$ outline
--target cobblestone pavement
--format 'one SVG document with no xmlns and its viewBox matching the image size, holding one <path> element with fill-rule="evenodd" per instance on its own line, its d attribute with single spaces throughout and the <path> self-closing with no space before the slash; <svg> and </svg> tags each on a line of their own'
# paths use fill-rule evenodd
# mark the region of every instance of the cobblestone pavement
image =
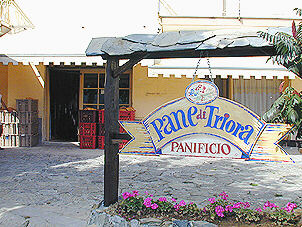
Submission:
<svg viewBox="0 0 302 227">
<path fill-rule="evenodd" d="M 77 146 L 67 143 L 50 143 L 42 146 L 26 148 L 7 149 L 0 151 L 0 226 L 85 226 L 92 206 L 100 202 L 103 197 L 103 150 L 81 150 Z M 302 206 L 302 157 L 295 149 L 291 149 L 292 156 L 296 164 L 261 162 L 248 162 L 240 160 L 213 159 L 163 156 L 159 157 L 147 156 L 120 156 L 120 193 L 131 190 L 148 191 L 157 196 L 170 196 L 187 201 L 192 201 L 202 206 L 210 196 L 225 191 L 229 194 L 231 199 L 250 201 L 255 206 L 268 200 L 276 202 L 281 205 L 293 200 Z"/>
</svg>

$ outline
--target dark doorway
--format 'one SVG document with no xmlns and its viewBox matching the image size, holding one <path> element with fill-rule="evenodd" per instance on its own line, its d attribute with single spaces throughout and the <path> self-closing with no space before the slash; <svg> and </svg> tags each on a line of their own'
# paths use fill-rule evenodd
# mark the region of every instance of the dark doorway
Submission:
<svg viewBox="0 0 302 227">
<path fill-rule="evenodd" d="M 50 110 L 51 140 L 66 141 L 77 141 L 78 114 L 79 106 L 78 107 L 79 99 L 79 87 L 80 71 L 70 71 L 54 70 L 50 70 Z"/>
</svg>

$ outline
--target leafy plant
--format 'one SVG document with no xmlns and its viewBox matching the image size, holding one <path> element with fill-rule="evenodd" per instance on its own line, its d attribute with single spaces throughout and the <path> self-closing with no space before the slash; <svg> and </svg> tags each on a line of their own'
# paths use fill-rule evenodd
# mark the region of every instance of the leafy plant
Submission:
<svg viewBox="0 0 302 227">
<path fill-rule="evenodd" d="M 268 41 L 274 45 L 276 51 L 276 55 L 269 58 L 269 60 L 272 60 L 273 62 L 284 66 L 297 75 L 302 79 L 302 22 L 299 22 L 299 24 L 297 27 L 294 21 L 292 23 L 292 34 L 288 34 L 284 32 L 278 32 L 275 34 L 271 34 L 267 32 L 258 32 L 259 36 L 263 38 Z M 297 8 L 294 9 L 297 15 L 302 16 L 302 10 Z"/>
<path fill-rule="evenodd" d="M 172 198 L 168 200 L 166 197 L 161 197 L 156 200 L 153 196 L 146 192 L 141 195 L 136 191 L 132 191 L 131 193 L 126 192 L 122 195 L 123 199 L 119 203 L 114 205 L 114 208 L 118 214 L 127 220 L 144 218 L 147 217 L 154 217 L 168 219 L 205 220 L 219 224 L 224 221 L 234 221 L 238 223 L 252 224 L 252 223 L 256 224 L 266 222 L 280 225 L 289 224 L 296 224 L 301 217 L 295 216 L 294 209 L 298 206 L 294 203 L 289 203 L 284 207 L 281 208 L 275 204 L 268 201 L 261 207 L 254 210 L 250 208 L 250 204 L 247 202 L 233 201 L 228 200 L 228 194 L 224 192 L 220 193 L 217 197 L 208 198 L 209 204 L 202 209 L 200 208 L 193 202 L 187 203 L 183 200 L 177 203 L 176 199 Z"/>
<path fill-rule="evenodd" d="M 275 48 L 276 52 L 276 56 L 272 56 L 267 60 L 272 60 L 273 62 L 284 66 L 291 71 L 301 78 L 302 78 L 302 22 L 299 22 L 297 27 L 294 21 L 292 23 L 291 35 L 284 32 L 278 32 L 275 34 L 271 34 L 267 32 L 258 32 L 259 36 L 263 38 L 273 44 Z M 298 132 L 297 133 L 296 139 L 302 139 L 302 100 L 300 95 L 291 87 L 287 87 L 280 97 L 275 101 L 271 107 L 262 117 L 264 121 L 272 123 L 284 123 L 293 124 L 295 127 L 292 133 Z M 302 9 L 295 8 L 294 10 L 298 16 L 302 16 Z"/>
<path fill-rule="evenodd" d="M 270 123 L 280 123 L 293 124 L 295 127 L 293 131 L 291 132 L 297 132 L 297 137 L 296 135 L 297 140 L 302 138 L 302 99 L 300 95 L 295 89 L 291 87 L 287 87 L 278 99 L 273 103 L 271 107 L 262 117 L 263 120 Z"/>
<path fill-rule="evenodd" d="M 236 220 L 240 222 L 255 223 L 259 222 L 261 219 L 261 215 L 258 214 L 260 213 L 254 210 L 249 209 L 239 208 L 240 209 L 235 209 L 234 212 Z"/>
<path fill-rule="evenodd" d="M 294 213 L 288 212 L 284 210 L 280 209 L 278 209 L 275 211 L 267 214 L 267 217 L 274 222 L 280 225 L 282 224 L 286 224 L 290 223 L 294 224 L 296 222 L 295 219 L 297 219 Z"/>
<path fill-rule="evenodd" d="M 294 224 L 299 221 L 298 218 L 293 211 L 293 210 L 298 206 L 294 203 L 289 202 L 286 206 L 281 208 L 275 204 L 274 203 L 266 202 L 263 207 L 264 210 L 266 210 L 265 214 L 268 219 L 279 225 L 288 224 Z M 267 209 L 270 209 L 270 211 L 267 211 Z"/>
</svg>

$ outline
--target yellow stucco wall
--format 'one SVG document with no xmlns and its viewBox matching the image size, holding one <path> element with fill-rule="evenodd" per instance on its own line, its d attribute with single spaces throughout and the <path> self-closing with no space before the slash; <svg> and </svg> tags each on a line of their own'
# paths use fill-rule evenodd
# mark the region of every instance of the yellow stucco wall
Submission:
<svg viewBox="0 0 302 227">
<path fill-rule="evenodd" d="M 16 67 L 16 65 L 9 64 L 8 69 L 8 106 L 16 108 L 16 99 L 22 99 L 29 98 L 38 99 L 39 109 L 39 116 L 41 119 L 43 115 L 44 97 L 44 91 L 38 80 L 35 75 L 35 74 L 30 65 L 24 65 L 20 63 Z M 41 64 L 36 66 L 42 78 L 45 80 L 46 76 L 46 67 Z"/>
<path fill-rule="evenodd" d="M 290 83 L 293 88 L 299 92 L 301 92 L 302 90 L 302 79 L 297 77 L 295 78 L 297 79 L 291 80 L 291 83 Z"/>
<path fill-rule="evenodd" d="M 132 105 L 136 111 L 136 118 L 141 119 L 148 115 L 151 112 L 161 105 L 177 98 L 183 97 L 185 92 L 186 87 L 190 84 L 192 79 L 184 77 L 180 78 L 176 78 L 172 76 L 169 78 L 165 78 L 161 76 L 154 78 L 148 77 L 148 67 L 138 64 L 133 68 L 132 99 Z"/>
<path fill-rule="evenodd" d="M 7 103 L 8 95 L 8 65 L 3 65 L 1 62 L 0 65 L 0 94 L 2 94 L 4 102 Z"/>
</svg>

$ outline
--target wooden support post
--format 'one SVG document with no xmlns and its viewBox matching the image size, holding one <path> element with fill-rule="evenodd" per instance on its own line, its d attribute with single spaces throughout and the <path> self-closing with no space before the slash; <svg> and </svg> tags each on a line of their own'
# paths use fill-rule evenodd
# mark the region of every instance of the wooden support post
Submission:
<svg viewBox="0 0 302 227">
<path fill-rule="evenodd" d="M 119 143 L 112 143 L 112 134 L 119 134 L 119 126 L 118 122 L 119 114 L 119 77 L 113 77 L 114 72 L 119 66 L 118 59 L 112 58 L 107 59 L 106 72 L 106 80 L 104 96 L 104 103 L 105 109 L 104 113 L 105 117 L 105 142 L 104 151 L 105 155 L 104 166 L 104 206 L 108 206 L 118 201 L 118 194 L 119 172 L 119 157 L 118 153 L 119 149 Z"/>
</svg>

